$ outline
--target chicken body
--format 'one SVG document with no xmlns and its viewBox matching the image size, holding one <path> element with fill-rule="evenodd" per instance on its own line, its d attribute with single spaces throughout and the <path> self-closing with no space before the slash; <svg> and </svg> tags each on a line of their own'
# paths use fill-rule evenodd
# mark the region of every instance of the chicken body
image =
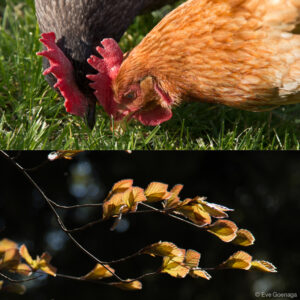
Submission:
<svg viewBox="0 0 300 300">
<path fill-rule="evenodd" d="M 223 104 L 242 109 L 256 111 L 271 109 L 280 105 L 300 102 L 300 35 L 291 33 L 298 21 L 300 10 L 300 0 L 189 0 L 167 15 L 143 40 L 129 55 L 122 65 L 116 78 L 113 83 L 114 100 L 118 103 L 120 113 L 130 114 L 145 125 L 157 125 L 171 118 L 172 114 L 171 107 L 185 101 L 199 101 Z"/>
<path fill-rule="evenodd" d="M 89 86 L 89 81 L 86 77 L 87 74 L 95 73 L 94 69 L 87 63 L 87 59 L 92 54 L 96 54 L 96 48 L 103 38 L 111 37 L 118 41 L 137 15 L 149 9 L 157 8 L 167 3 L 173 2 L 176 0 L 71 0 L 35 0 L 36 13 L 40 28 L 42 33 L 54 32 L 57 39 L 57 44 L 64 54 L 70 61 L 74 69 L 74 76 L 79 89 L 86 97 L 89 107 L 87 114 L 91 128 L 94 122 L 94 111 L 96 100 L 92 90 Z M 52 87 L 56 83 L 56 79 L 51 73 L 46 75 L 47 80 Z M 48 59 L 44 58 L 43 63 L 44 70 L 48 68 L 50 64 Z"/>
</svg>

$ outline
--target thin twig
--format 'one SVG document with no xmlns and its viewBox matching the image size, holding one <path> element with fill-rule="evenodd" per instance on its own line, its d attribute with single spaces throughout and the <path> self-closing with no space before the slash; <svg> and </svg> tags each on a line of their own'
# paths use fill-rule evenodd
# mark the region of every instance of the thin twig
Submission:
<svg viewBox="0 0 300 300">
<path fill-rule="evenodd" d="M 97 224 L 102 223 L 102 222 L 107 220 L 102 219 L 98 219 L 100 220 L 96 220 L 84 225 L 83 226 L 72 229 L 68 229 L 67 232 L 70 233 L 81 231 L 82 231 Z"/>
<path fill-rule="evenodd" d="M 166 215 L 173 218 L 181 221 L 182 222 L 189 224 L 193 226 L 204 230 L 206 225 L 199 225 L 187 220 L 173 214 L 167 212 L 166 210 L 162 210 L 154 207 L 143 202 L 140 202 L 140 204 L 144 206 L 153 210 L 153 212 L 155 212 Z"/>
<path fill-rule="evenodd" d="M 84 204 L 68 206 L 62 205 L 57 204 L 55 201 L 49 199 L 51 203 L 52 204 L 56 207 L 62 209 L 70 209 L 85 208 L 96 207 L 100 207 L 104 204 L 101 203 L 98 203 Z"/>
<path fill-rule="evenodd" d="M 30 281 L 37 279 L 43 275 L 40 275 L 36 277 L 19 280 L 16 280 L 9 277 L 1 272 L 0 271 L 0 276 L 9 281 L 9 282 L 18 283 L 22 283 Z"/>
<path fill-rule="evenodd" d="M 0 150 L 0 153 L 6 158 L 12 162 L 23 174 L 40 193 L 46 201 L 54 214 L 58 223 L 63 231 L 64 231 L 77 247 L 83 251 L 83 252 L 94 260 L 99 264 L 101 265 L 115 277 L 120 281 L 124 282 L 124 280 L 116 274 L 109 269 L 105 264 L 86 249 L 73 237 L 71 233 L 69 233 L 62 220 L 56 211 L 53 204 L 52 205 L 52 201 L 32 178 L 22 166 L 15 161 L 11 159 L 9 155 L 4 151 Z"/>
</svg>

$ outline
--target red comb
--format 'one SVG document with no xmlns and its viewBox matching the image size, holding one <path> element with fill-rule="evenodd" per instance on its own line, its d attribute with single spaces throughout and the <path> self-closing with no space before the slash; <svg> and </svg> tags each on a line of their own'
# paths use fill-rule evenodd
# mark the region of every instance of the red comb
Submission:
<svg viewBox="0 0 300 300">
<path fill-rule="evenodd" d="M 104 109 L 108 114 L 113 115 L 116 113 L 117 104 L 113 98 L 113 92 L 111 86 L 112 81 L 116 78 L 123 60 L 123 54 L 118 44 L 115 40 L 111 39 L 104 39 L 101 43 L 104 48 L 100 47 L 96 48 L 97 52 L 104 58 L 102 59 L 93 55 L 88 59 L 88 63 L 95 69 L 99 72 L 94 75 L 87 75 L 87 78 L 91 80 L 90 87 L 95 90 L 94 94 Z"/>
<path fill-rule="evenodd" d="M 57 82 L 54 86 L 54 88 L 58 88 L 61 94 L 65 99 L 65 105 L 66 111 L 72 114 L 83 117 L 86 113 L 87 109 L 87 100 L 83 94 L 79 90 L 75 81 L 73 65 L 71 63 L 60 48 L 55 44 L 56 38 L 54 31 L 49 33 L 43 33 L 40 40 L 48 49 L 42 52 L 38 52 L 37 55 L 43 56 L 47 58 L 50 63 L 50 67 L 44 71 L 43 76 L 51 73 L 57 78 Z"/>
</svg>

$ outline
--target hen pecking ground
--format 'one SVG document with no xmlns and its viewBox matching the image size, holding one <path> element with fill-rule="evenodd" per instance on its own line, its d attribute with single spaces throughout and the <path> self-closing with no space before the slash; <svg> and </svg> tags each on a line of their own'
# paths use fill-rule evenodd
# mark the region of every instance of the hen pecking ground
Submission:
<svg viewBox="0 0 300 300">
<path fill-rule="evenodd" d="M 49 88 L 42 75 L 41 59 L 34 54 L 42 48 L 38 40 L 40 36 L 35 16 L 33 0 L 7 0 L 0 3 L 0 145 L 1 149 L 118 149 L 134 149 L 156 150 L 160 149 L 187 150 L 202 150 L 247 149 L 251 150 L 300 149 L 300 105 L 292 105 L 280 108 L 270 112 L 257 113 L 247 112 L 225 107 L 198 103 L 180 106 L 174 112 L 174 117 L 169 121 L 157 127 L 146 127 L 134 122 L 128 125 L 126 132 L 119 137 L 110 131 L 109 119 L 99 106 L 97 110 L 97 122 L 92 132 L 79 117 L 75 117 L 66 113 L 61 99 Z M 160 10 L 137 18 L 135 22 L 124 35 L 120 43 L 122 50 L 127 51 L 137 45 L 162 17 L 175 6 L 167 6 Z"/>
</svg>

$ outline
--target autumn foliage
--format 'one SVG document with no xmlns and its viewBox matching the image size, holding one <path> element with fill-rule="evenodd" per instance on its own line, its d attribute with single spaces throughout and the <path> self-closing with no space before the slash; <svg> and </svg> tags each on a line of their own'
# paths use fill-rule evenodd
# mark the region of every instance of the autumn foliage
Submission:
<svg viewBox="0 0 300 300">
<path fill-rule="evenodd" d="M 133 185 L 133 179 L 126 179 L 115 183 L 102 204 L 102 221 L 115 218 L 117 224 L 124 214 L 131 214 L 136 212 L 140 206 L 175 218 L 188 223 L 217 237 L 223 242 L 235 244 L 242 247 L 252 246 L 255 240 L 251 232 L 246 229 L 239 229 L 235 223 L 228 219 L 228 213 L 234 210 L 224 206 L 208 202 L 206 198 L 198 196 L 181 200 L 179 195 L 184 185 L 178 184 L 169 190 L 168 185 L 160 182 L 151 182 L 145 189 Z M 189 249 L 183 249 L 168 241 L 159 241 L 159 242 L 146 246 L 130 256 L 149 255 L 153 257 L 161 257 L 162 261 L 159 269 L 154 271 L 151 275 L 162 273 L 178 278 L 189 276 L 210 280 L 211 276 L 208 271 L 224 269 L 230 269 L 257 270 L 265 272 L 276 272 L 276 267 L 269 262 L 261 260 L 253 260 L 252 256 L 246 252 L 242 251 L 235 252 L 226 260 L 215 267 L 211 268 L 202 267 L 200 263 L 201 254 L 195 250 Z M 33 259 L 25 245 L 20 246 L 8 239 L 1 239 L 0 244 L 0 273 L 4 279 L 10 279 L 4 274 L 17 274 L 27 277 L 37 276 L 41 273 L 46 273 L 52 276 L 65 276 L 57 273 L 57 269 L 50 264 L 51 254 L 45 253 Z M 111 267 L 108 263 L 103 264 L 97 263 L 93 269 L 87 274 L 77 278 L 79 280 L 106 284 L 126 290 L 138 290 L 143 288 L 140 279 L 151 274 L 145 274 L 133 279 L 121 279 L 116 273 L 116 269 Z M 21 294 L 25 293 L 25 287 L 20 283 L 5 280 L 0 282 L 0 289 Z M 162 208 L 156 208 L 160 202 Z M 114 281 L 106 281 L 113 277 Z M 67 154 L 66 158 L 71 158 Z"/>
</svg>

